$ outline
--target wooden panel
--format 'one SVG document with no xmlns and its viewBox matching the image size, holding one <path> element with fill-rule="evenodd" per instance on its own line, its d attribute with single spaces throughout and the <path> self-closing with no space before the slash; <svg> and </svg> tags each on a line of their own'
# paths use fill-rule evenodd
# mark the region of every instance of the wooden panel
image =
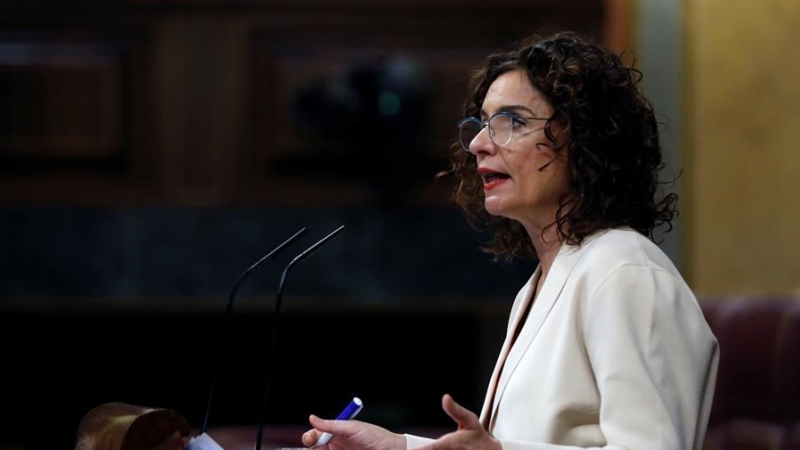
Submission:
<svg viewBox="0 0 800 450">
<path fill-rule="evenodd" d="M 26 67 L 14 66 L 0 67 L 0 94 L 5 100 L 0 111 L 0 148 L 4 155 L 51 157 L 104 157 L 113 155 L 121 150 L 118 73 L 113 66 L 97 67 L 53 67 L 45 65 L 31 65 Z"/>
<path fill-rule="evenodd" d="M 303 195 L 330 197 L 334 186 L 338 197 L 348 192 L 352 201 L 369 200 L 370 193 L 394 198 L 409 194 L 415 183 L 430 181 L 437 168 L 443 168 L 465 89 L 465 76 L 471 69 L 469 62 L 475 60 L 475 51 L 462 49 L 409 48 L 395 52 L 379 46 L 355 49 L 345 46 L 334 48 L 294 48 L 290 46 L 265 46 L 258 46 L 256 84 L 254 177 L 274 194 L 267 200 L 284 199 L 303 202 L 302 196 L 283 196 L 281 191 L 290 192 L 302 185 L 308 188 L 310 183 L 318 188 Z"/>
<path fill-rule="evenodd" d="M 140 34 L 121 31 L 51 28 L 8 28 L 0 32 L 0 124 L 0 159 L 3 175 L 0 179 L 0 200 L 18 202 L 60 201 L 99 196 L 125 197 L 125 184 L 152 171 L 153 162 L 146 133 L 153 132 L 146 125 L 142 106 L 147 99 L 148 77 L 141 66 L 143 40 Z"/>
<path fill-rule="evenodd" d="M 12 93 L 0 109 L 0 156 L 4 165 L 0 179 L 0 202 L 125 205 L 369 205 L 381 203 L 445 204 L 445 187 L 433 181 L 435 173 L 444 166 L 464 97 L 468 73 L 486 54 L 536 30 L 573 29 L 601 37 L 604 1 L 505 1 L 494 5 L 484 1 L 318 1 L 128 1 L 116 3 L 64 1 L 56 8 L 36 8 L 36 1 L 4 6 L 0 21 L 0 89 Z M 349 105 L 330 101 L 341 86 L 360 96 L 353 83 L 390 83 L 393 88 L 371 93 L 372 110 L 342 111 Z M 15 48 L 37 49 L 31 63 L 14 62 Z M 419 88 L 416 107 L 409 111 L 407 90 Z M 418 77 L 423 85 L 395 84 L 407 76 Z M 375 104 L 388 108 L 382 116 Z"/>
<path fill-rule="evenodd" d="M 253 145 L 244 178 L 250 185 L 241 191 L 259 202 L 300 204 L 401 203 L 444 204 L 447 190 L 434 184 L 434 173 L 446 167 L 447 156 L 456 137 L 455 123 L 460 119 L 469 76 L 485 56 L 546 25 L 558 22 L 567 28 L 595 31 L 600 21 L 598 15 L 592 21 L 556 11 L 542 11 L 533 6 L 528 10 L 493 11 L 494 15 L 482 18 L 469 14 L 458 15 L 442 10 L 417 15 L 413 10 L 376 12 L 369 17 L 331 14 L 321 18 L 284 17 L 281 23 L 260 24 L 254 38 L 252 87 Z"/>
<path fill-rule="evenodd" d="M 109 157 L 122 152 L 121 130 L 124 120 L 121 101 L 125 44 L 121 42 L 88 42 L 68 43 L 60 36 L 46 38 L 8 39 L 0 40 L 0 95 L 4 100 L 0 107 L 0 152 L 5 156 L 52 158 L 88 158 Z"/>
</svg>

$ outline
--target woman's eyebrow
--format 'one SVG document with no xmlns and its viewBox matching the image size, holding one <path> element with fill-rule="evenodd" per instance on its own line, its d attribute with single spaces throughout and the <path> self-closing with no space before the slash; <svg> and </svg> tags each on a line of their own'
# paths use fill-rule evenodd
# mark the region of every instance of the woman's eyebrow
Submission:
<svg viewBox="0 0 800 450">
<path fill-rule="evenodd" d="M 526 113 L 532 116 L 536 116 L 533 111 L 529 108 L 525 106 L 521 105 L 504 105 L 497 108 L 495 112 L 505 112 L 517 114 Z M 483 109 L 479 112 L 482 118 L 488 117 L 490 115 Z"/>
<path fill-rule="evenodd" d="M 521 105 L 507 105 L 499 108 L 498 110 L 513 113 L 527 113 L 533 116 L 535 116 L 534 112 L 529 108 L 525 106 Z"/>
</svg>

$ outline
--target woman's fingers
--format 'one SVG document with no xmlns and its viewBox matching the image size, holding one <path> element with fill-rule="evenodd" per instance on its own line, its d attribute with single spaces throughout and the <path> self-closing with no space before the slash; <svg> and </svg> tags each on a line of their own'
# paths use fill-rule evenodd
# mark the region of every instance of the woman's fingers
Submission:
<svg viewBox="0 0 800 450">
<path fill-rule="evenodd" d="M 309 447 L 315 444 L 321 434 L 321 433 L 314 429 L 312 429 L 302 434 L 301 441 L 304 446 Z"/>
<path fill-rule="evenodd" d="M 478 417 L 474 413 L 457 403 L 449 394 L 445 394 L 442 399 L 442 407 L 447 414 L 457 423 L 459 429 L 478 429 L 482 428 Z"/>
<path fill-rule="evenodd" d="M 337 432 L 341 432 L 341 425 L 338 421 L 321 419 L 313 414 L 309 416 L 309 422 L 314 428 L 304 433 L 301 438 L 303 445 L 308 446 L 314 445 L 322 434 L 326 432 L 333 434 L 337 434 Z"/>
</svg>

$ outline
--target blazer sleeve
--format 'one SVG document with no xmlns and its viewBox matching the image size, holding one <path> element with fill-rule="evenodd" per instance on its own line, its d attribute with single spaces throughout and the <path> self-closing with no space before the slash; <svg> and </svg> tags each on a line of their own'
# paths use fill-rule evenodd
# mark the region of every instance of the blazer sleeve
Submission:
<svg viewBox="0 0 800 450">
<path fill-rule="evenodd" d="M 406 449 L 410 450 L 425 446 L 430 443 L 434 442 L 434 439 L 412 435 L 410 434 L 405 434 L 406 440 Z"/>
<path fill-rule="evenodd" d="M 706 322 L 698 303 L 686 284 L 672 273 L 653 266 L 628 265 L 617 269 L 600 287 L 590 302 L 584 321 L 585 343 L 601 397 L 600 426 L 609 444 L 628 449 L 698 449 L 702 447 L 714 390 L 718 360 L 718 344 Z"/>
<path fill-rule="evenodd" d="M 698 450 L 702 448 L 714 390 L 719 355 L 717 342 L 710 330 L 695 298 L 682 279 L 665 270 L 645 265 L 631 265 L 618 268 L 591 292 L 583 309 L 582 321 L 585 346 L 600 397 L 599 426 L 606 439 L 604 449 L 625 450 L 655 449 L 660 450 Z M 554 444 L 501 440 L 504 450 L 563 450 L 580 448 Z"/>
</svg>

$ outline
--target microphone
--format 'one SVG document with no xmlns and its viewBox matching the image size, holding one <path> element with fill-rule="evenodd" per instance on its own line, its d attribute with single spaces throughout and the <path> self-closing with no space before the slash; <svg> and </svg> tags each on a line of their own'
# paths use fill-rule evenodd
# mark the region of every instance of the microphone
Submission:
<svg viewBox="0 0 800 450">
<path fill-rule="evenodd" d="M 225 313 L 225 318 L 217 348 L 216 360 L 214 366 L 212 381 L 209 394 L 201 433 L 205 434 L 207 430 L 213 398 L 223 355 L 230 327 L 230 322 L 234 298 L 243 280 L 258 267 L 262 264 L 280 253 L 306 232 L 306 228 L 301 228 L 300 230 L 260 259 L 241 274 L 234 285 L 230 293 Z"/>
<path fill-rule="evenodd" d="M 558 154 L 557 156 L 553 158 L 548 162 L 538 168 L 538 171 L 542 171 L 558 159 Z"/>
<path fill-rule="evenodd" d="M 266 412 L 270 391 L 270 380 L 272 376 L 272 371 L 277 350 L 279 317 L 281 309 L 282 295 L 288 272 L 297 264 L 309 256 L 320 247 L 344 230 L 344 224 L 338 228 L 305 250 L 294 258 L 285 268 L 282 274 L 276 296 L 274 315 L 273 319 L 271 343 L 268 358 L 267 373 L 265 379 L 264 390 L 264 394 L 261 411 L 261 417 L 255 444 L 255 450 L 261 450 L 261 446 L 266 417 Z"/>
<path fill-rule="evenodd" d="M 557 153 L 552 159 L 543 165 L 538 168 L 538 171 L 542 171 L 558 159 L 559 155 Z M 538 143 L 537 145 L 536 143 L 536 148 L 539 149 L 541 145 L 542 146 L 550 148 L 552 148 L 552 147 L 546 144 L 542 143 Z"/>
</svg>

